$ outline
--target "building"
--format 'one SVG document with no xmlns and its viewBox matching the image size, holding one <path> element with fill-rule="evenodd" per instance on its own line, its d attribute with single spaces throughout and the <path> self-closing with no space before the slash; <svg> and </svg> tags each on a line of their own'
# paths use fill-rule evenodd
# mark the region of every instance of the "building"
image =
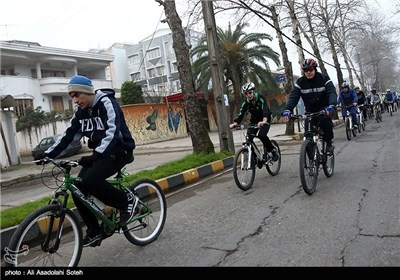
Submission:
<svg viewBox="0 0 400 280">
<path fill-rule="evenodd" d="M 111 55 L 98 53 L 90 51 L 86 52 L 42 46 L 37 42 L 15 41 L 0 41 L 0 52 L 1 56 L 0 73 L 1 117 L 1 155 L 0 167 L 18 164 L 22 147 L 34 147 L 45 133 L 35 129 L 29 136 L 16 134 L 16 121 L 17 117 L 24 114 L 27 108 L 35 109 L 39 107 L 48 112 L 53 111 L 61 113 L 73 108 L 72 100 L 67 93 L 67 84 L 71 77 L 77 74 L 85 75 L 91 78 L 95 88 L 108 88 L 112 87 L 110 72 L 110 64 L 115 58 Z M 48 136 L 54 133 L 55 127 L 50 127 L 47 132 Z"/>
<path fill-rule="evenodd" d="M 77 74 L 84 75 L 90 77 L 94 84 L 94 88 L 108 88 L 112 87 L 110 73 L 110 64 L 114 59 L 113 55 L 91 52 L 87 52 L 56 48 L 42 46 L 36 42 L 14 41 L 0 41 L 1 65 L 0 86 L 0 94 L 4 96 L 10 95 L 16 100 L 16 106 L 14 110 L 17 115 L 21 115 L 27 107 L 36 108 L 41 106 L 43 111 L 49 111 L 64 112 L 65 110 L 73 108 L 72 100 L 67 94 L 67 84 L 70 78 Z"/>
<path fill-rule="evenodd" d="M 128 65 L 128 69 L 130 80 L 134 81 L 142 86 L 145 99 L 155 102 L 160 102 L 164 97 L 181 90 L 175 53 L 173 46 L 172 34 L 170 29 L 160 29 L 153 34 L 134 45 L 126 46 L 126 53 Z M 196 45 L 202 34 L 192 30 L 186 30 L 186 40 L 189 46 Z"/>
</svg>

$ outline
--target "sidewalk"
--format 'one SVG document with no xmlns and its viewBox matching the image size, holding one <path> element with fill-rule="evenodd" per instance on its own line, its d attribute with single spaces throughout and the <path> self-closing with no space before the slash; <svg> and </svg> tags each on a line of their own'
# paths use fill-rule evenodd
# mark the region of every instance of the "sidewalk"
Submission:
<svg viewBox="0 0 400 280">
<path fill-rule="evenodd" d="M 2 170 L 1 173 L 0 183 L 1 187 L 9 186 L 18 183 L 24 182 L 35 179 L 40 178 L 40 171 L 32 162 L 32 157 L 22 157 L 22 162 L 20 165 L 8 167 Z M 146 144 L 138 145 L 134 151 L 134 155 L 145 154 L 162 153 L 167 152 L 192 150 L 192 143 L 191 139 L 188 135 L 187 137 L 163 141 Z M 280 145 L 288 141 L 295 141 L 292 136 L 285 136 L 286 124 L 272 124 L 268 136 L 272 139 L 276 140 Z M 232 130 L 235 146 L 236 147 L 240 146 L 244 138 L 242 130 Z M 219 136 L 218 132 L 210 132 L 209 135 L 211 140 L 215 147 L 215 151 L 219 153 Z M 76 155 L 70 158 L 77 158 Z M 82 156 L 85 154 L 81 154 L 78 156 Z"/>
</svg>

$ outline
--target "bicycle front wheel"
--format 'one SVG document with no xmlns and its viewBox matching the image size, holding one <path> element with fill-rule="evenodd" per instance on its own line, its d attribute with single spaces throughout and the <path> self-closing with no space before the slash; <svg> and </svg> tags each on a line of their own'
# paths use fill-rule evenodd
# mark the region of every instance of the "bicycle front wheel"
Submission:
<svg viewBox="0 0 400 280">
<path fill-rule="evenodd" d="M 165 224 L 167 212 L 167 208 L 165 195 L 162 189 L 154 180 L 148 179 L 140 179 L 132 184 L 130 187 L 130 191 L 134 193 L 139 200 L 136 210 L 137 212 L 132 221 L 122 228 L 125 236 L 131 243 L 140 246 L 144 246 L 156 240 L 161 233 Z"/>
<path fill-rule="evenodd" d="M 351 140 L 352 136 L 352 134 L 350 126 L 350 121 L 347 117 L 345 120 L 345 122 L 346 136 L 349 141 Z"/>
<path fill-rule="evenodd" d="M 272 145 L 276 148 L 279 154 L 279 157 L 277 161 L 272 161 L 271 159 L 268 163 L 267 161 L 266 168 L 267 170 L 270 175 L 274 176 L 278 174 L 281 166 L 281 152 L 278 144 L 275 140 L 271 140 Z"/>
<path fill-rule="evenodd" d="M 77 266 L 81 256 L 83 244 L 82 243 L 82 230 L 77 218 L 73 212 L 68 209 L 63 209 L 60 213 L 60 205 L 48 205 L 33 212 L 20 224 L 14 233 L 7 248 L 4 258 L 7 266 L 42 267 L 58 267 Z"/>
<path fill-rule="evenodd" d="M 234 180 L 236 184 L 241 190 L 245 191 L 251 188 L 254 182 L 255 176 L 256 168 L 255 164 L 251 162 L 248 151 L 248 148 L 242 147 L 237 152 L 234 159 L 233 170 L 233 174 Z"/>
<path fill-rule="evenodd" d="M 335 157 L 334 154 L 327 154 L 329 155 L 325 155 L 326 159 L 322 166 L 323 168 L 324 173 L 328 178 L 332 176 L 333 176 L 334 172 Z"/>
<path fill-rule="evenodd" d="M 304 190 L 308 195 L 312 195 L 316 190 L 318 174 L 319 164 L 316 147 L 315 143 L 308 139 L 305 139 L 301 145 L 299 161 L 300 175 L 302 186 Z"/>
</svg>

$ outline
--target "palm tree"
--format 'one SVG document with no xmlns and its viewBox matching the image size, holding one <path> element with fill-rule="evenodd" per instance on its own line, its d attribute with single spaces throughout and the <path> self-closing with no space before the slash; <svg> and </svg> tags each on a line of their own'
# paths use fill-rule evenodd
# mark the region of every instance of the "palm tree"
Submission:
<svg viewBox="0 0 400 280">
<path fill-rule="evenodd" d="M 235 103 L 233 114 L 237 113 L 241 103 L 244 97 L 241 93 L 241 87 L 245 82 L 250 81 L 256 85 L 256 89 L 264 95 L 277 92 L 279 89 L 271 73 L 267 59 L 271 59 L 278 67 L 280 65 L 279 54 L 266 45 L 262 44 L 262 40 L 273 40 L 270 35 L 263 33 L 252 33 L 246 34 L 243 30 L 249 23 L 239 23 L 233 33 L 229 24 L 228 30 L 224 31 L 217 26 L 217 35 L 219 50 L 221 55 L 222 65 L 227 86 L 231 84 Z M 206 37 L 202 37 L 196 47 L 191 50 L 191 56 L 194 61 L 192 65 L 193 70 L 193 74 L 196 80 L 196 90 L 200 90 L 207 91 L 211 78 L 210 64 Z"/>
</svg>

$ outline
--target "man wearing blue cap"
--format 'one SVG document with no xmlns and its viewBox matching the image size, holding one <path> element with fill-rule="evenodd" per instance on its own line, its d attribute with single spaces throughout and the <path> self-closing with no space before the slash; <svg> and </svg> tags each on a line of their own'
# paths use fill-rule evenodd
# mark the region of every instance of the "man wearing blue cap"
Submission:
<svg viewBox="0 0 400 280">
<path fill-rule="evenodd" d="M 79 107 L 72 118 L 69 127 L 58 141 L 43 154 L 36 157 L 35 161 L 45 157 L 54 158 L 60 154 L 71 142 L 79 140 L 84 136 L 88 137 L 88 147 L 94 150 L 92 155 L 82 157 L 78 162 L 82 167 L 79 176 L 83 181 L 77 187 L 85 194 L 89 193 L 99 199 L 105 204 L 121 210 L 120 224 L 124 225 L 133 215 L 137 200 L 131 192 L 127 193 L 112 186 L 106 179 L 115 174 L 128 163 L 133 162 L 133 150 L 135 146 L 135 142 L 126 124 L 123 112 L 115 98 L 115 91 L 111 89 L 104 89 L 94 90 L 91 80 L 84 76 L 76 75 L 68 83 L 68 93 L 72 99 Z M 87 226 L 87 233 L 83 240 L 84 246 L 99 246 L 103 237 L 96 216 L 78 200 L 74 198 L 75 205 Z"/>
</svg>

